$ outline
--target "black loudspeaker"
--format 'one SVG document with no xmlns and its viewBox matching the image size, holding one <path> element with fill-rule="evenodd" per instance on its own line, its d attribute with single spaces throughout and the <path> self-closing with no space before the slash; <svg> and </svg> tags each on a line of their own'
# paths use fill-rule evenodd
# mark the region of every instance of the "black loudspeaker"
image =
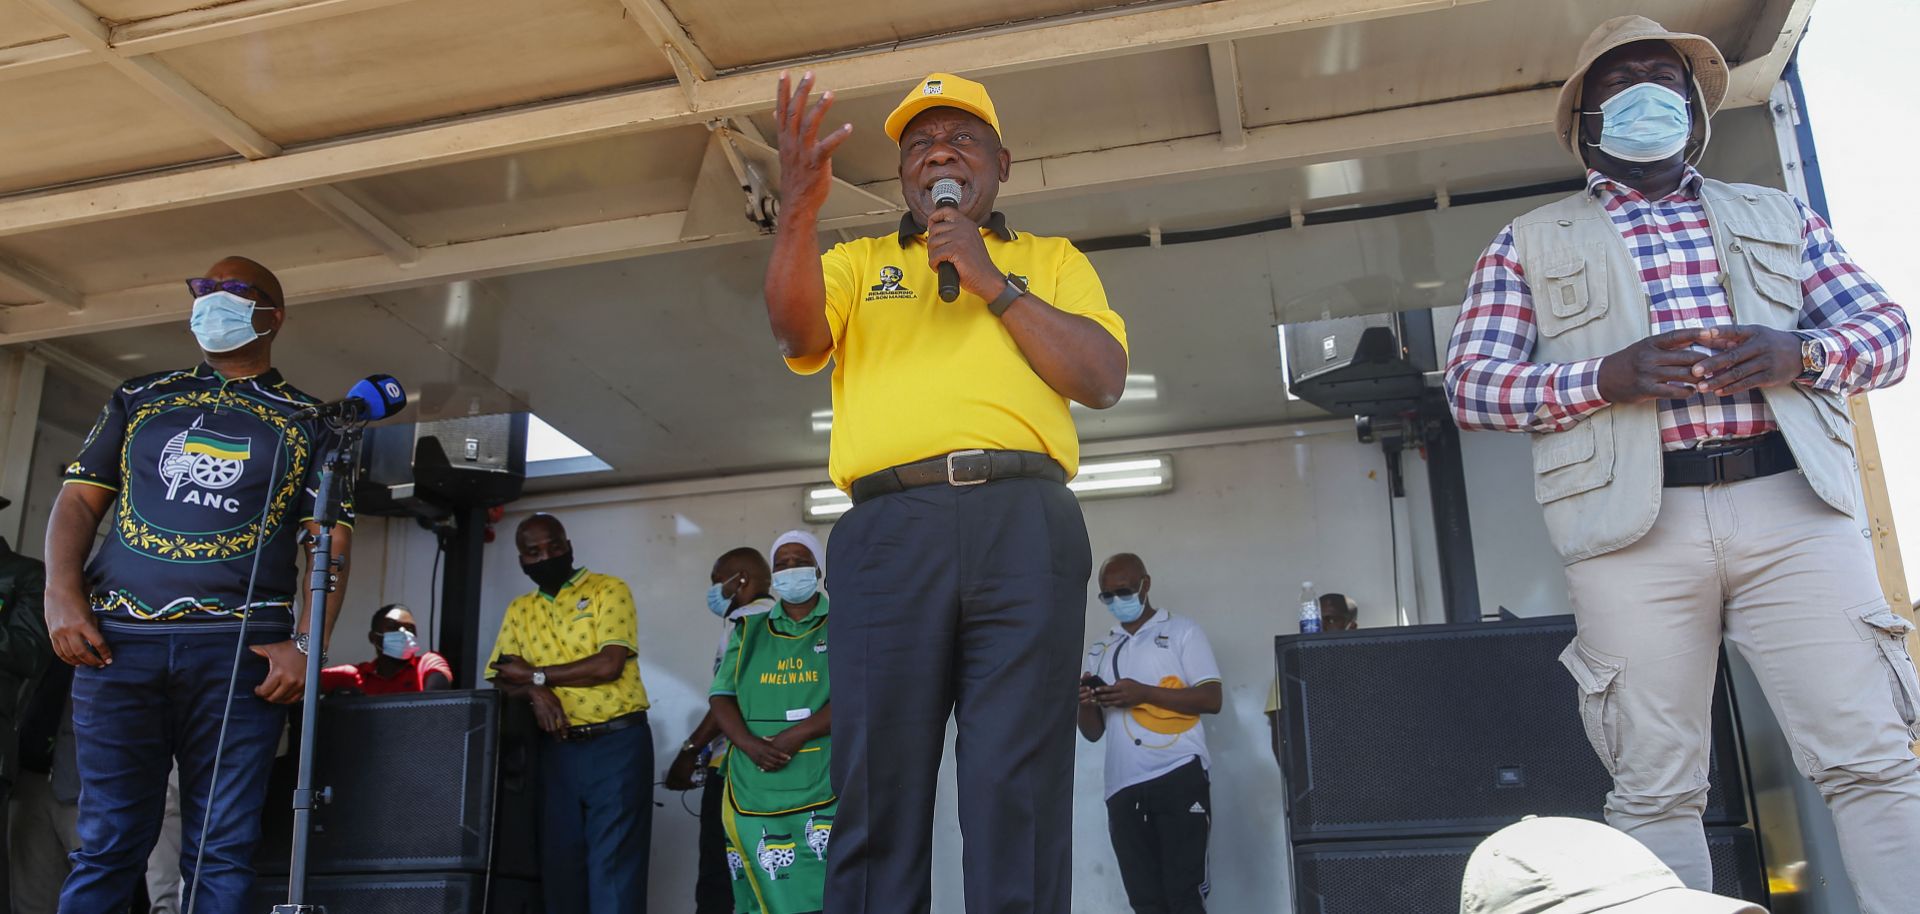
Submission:
<svg viewBox="0 0 1920 914">
<path fill-rule="evenodd" d="M 538 878 L 536 832 L 539 786 L 534 726 L 529 708 L 491 689 L 370 696 L 332 696 L 321 699 L 315 760 L 315 785 L 332 796 L 314 811 L 308 873 L 323 876 L 392 873 L 471 873 L 532 880 Z M 264 875 L 287 874 L 292 822 L 290 808 L 296 752 L 281 759 L 271 779 L 264 836 L 254 867 Z"/>
<path fill-rule="evenodd" d="M 1282 736 L 1291 838 L 1297 843 L 1344 839 L 1390 839 L 1489 834 L 1528 815 L 1600 818 L 1611 780 L 1584 734 L 1575 682 L 1557 658 L 1576 633 L 1570 616 L 1518 621 L 1386 628 L 1276 638 L 1282 702 Z M 1724 661 L 1714 701 L 1707 825 L 1739 825 L 1748 822 L 1747 788 L 1735 738 Z"/>
<path fill-rule="evenodd" d="M 440 517 L 457 505 L 502 505 L 519 497 L 525 480 L 529 413 L 472 416 L 408 424 L 379 425 L 368 429 L 365 436 L 365 469 L 355 491 L 357 512 L 370 515 Z"/>
<path fill-rule="evenodd" d="M 1425 373 L 1439 369 L 1431 310 L 1420 310 L 1334 318 L 1285 326 L 1290 393 L 1337 415 L 1395 415 L 1418 407 L 1426 395 Z M 1339 287 L 1327 294 L 1335 294 L 1345 301 L 1353 300 L 1349 291 Z"/>
<path fill-rule="evenodd" d="M 310 879 L 307 903 L 326 907 L 328 914 L 541 914 L 543 908 L 537 883 L 505 878 L 489 880 L 483 873 L 430 873 L 369 876 L 325 876 Z M 254 883 L 253 910 L 267 912 L 285 899 L 285 882 L 262 878 Z"/>
<path fill-rule="evenodd" d="M 1346 841 L 1298 845 L 1293 848 L 1296 885 L 1296 914 L 1442 914 L 1459 909 L 1461 884 L 1469 858 L 1482 836 L 1391 841 Z M 1706 832 L 1715 875 L 1714 893 L 1766 906 L 1768 895 L 1754 833 L 1742 827 L 1717 827 Z"/>
</svg>

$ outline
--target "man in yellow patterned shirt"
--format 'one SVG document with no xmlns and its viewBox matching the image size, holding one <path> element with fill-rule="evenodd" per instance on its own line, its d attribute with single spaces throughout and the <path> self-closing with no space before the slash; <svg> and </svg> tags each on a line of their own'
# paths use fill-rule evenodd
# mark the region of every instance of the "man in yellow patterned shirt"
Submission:
<svg viewBox="0 0 1920 914">
<path fill-rule="evenodd" d="M 541 728 L 554 738 L 541 744 L 543 792 L 541 831 L 542 879 L 547 911 L 589 914 L 644 914 L 651 826 L 653 749 L 647 714 L 649 703 L 636 661 L 637 615 L 628 584 L 616 578 L 577 568 L 564 526 L 552 515 L 536 514 L 519 524 L 515 537 L 521 568 L 537 586 L 508 605 L 490 663 L 494 686 L 530 703 Z"/>
</svg>

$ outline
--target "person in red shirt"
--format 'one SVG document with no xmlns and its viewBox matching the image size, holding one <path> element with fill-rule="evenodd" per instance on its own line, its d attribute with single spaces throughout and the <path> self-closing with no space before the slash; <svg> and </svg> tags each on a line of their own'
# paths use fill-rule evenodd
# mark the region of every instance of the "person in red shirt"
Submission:
<svg viewBox="0 0 1920 914">
<path fill-rule="evenodd" d="M 451 689 L 452 672 L 447 660 L 437 653 L 423 650 L 417 640 L 417 627 L 411 612 L 402 604 L 395 603 L 383 607 L 374 614 L 368 639 L 378 651 L 374 660 L 352 665 L 345 665 L 322 669 L 322 693 L 342 692 L 374 695 Z"/>
</svg>

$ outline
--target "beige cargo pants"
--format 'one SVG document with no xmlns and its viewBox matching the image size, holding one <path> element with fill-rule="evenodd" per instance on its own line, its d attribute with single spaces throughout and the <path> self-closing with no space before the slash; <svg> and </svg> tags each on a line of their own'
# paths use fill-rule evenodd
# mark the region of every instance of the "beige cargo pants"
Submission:
<svg viewBox="0 0 1920 914">
<path fill-rule="evenodd" d="M 1920 683 L 1903 638 L 1911 625 L 1888 609 L 1861 523 L 1829 508 L 1796 471 L 1736 483 L 1664 489 L 1658 519 L 1648 535 L 1628 547 L 1566 568 L 1579 636 L 1561 657 L 1581 689 L 1581 711 L 1588 737 L 1615 781 L 1606 803 L 1607 820 L 1651 848 L 1692 887 L 1710 891 L 1713 878 L 1701 821 L 1706 796 L 1711 698 L 1721 638 L 1736 647 L 1752 667 L 1792 746 L 1799 770 L 1817 785 L 1833 813 L 1846 865 L 1865 914 L 1907 914 L 1920 909 L 1920 764 L 1909 748 L 1920 706 Z"/>
</svg>

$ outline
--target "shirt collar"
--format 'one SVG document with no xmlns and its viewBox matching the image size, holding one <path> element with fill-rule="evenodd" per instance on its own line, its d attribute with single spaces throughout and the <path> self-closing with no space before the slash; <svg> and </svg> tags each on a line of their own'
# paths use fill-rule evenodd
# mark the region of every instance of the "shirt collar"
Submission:
<svg viewBox="0 0 1920 914">
<path fill-rule="evenodd" d="M 541 590 L 536 586 L 534 593 L 542 599 L 557 602 L 560 594 L 579 584 L 588 573 L 587 569 L 583 567 L 577 570 L 554 594 L 550 595 Z"/>
<path fill-rule="evenodd" d="M 207 362 L 203 361 L 194 368 L 191 373 L 193 377 L 219 380 L 224 383 L 232 383 L 238 381 L 251 381 L 261 386 L 268 387 L 278 386 L 284 381 L 276 368 L 270 368 L 263 373 L 245 378 L 231 379 L 227 378 Z"/>
<path fill-rule="evenodd" d="M 1614 196 L 1638 196 L 1639 192 L 1590 167 L 1587 174 L 1586 192 L 1590 197 L 1599 198 L 1604 194 Z M 1704 177 L 1697 169 L 1690 165 L 1684 169 L 1682 180 L 1674 195 L 1690 200 L 1698 198 Z"/>
<path fill-rule="evenodd" d="M 823 590 L 819 595 L 819 600 L 815 607 L 805 616 L 798 620 L 792 619 L 785 611 L 783 606 L 776 602 L 769 614 L 769 619 L 784 628 L 790 628 L 797 631 L 812 627 L 817 621 L 825 618 L 829 612 L 829 597 Z"/>
<path fill-rule="evenodd" d="M 925 233 L 926 228 L 909 212 L 902 214 L 897 233 L 898 244 L 902 248 L 908 247 L 911 242 Z M 1008 227 L 1004 212 L 994 211 L 983 228 L 990 231 L 1003 242 L 1012 242 L 1018 238 L 1018 234 Z"/>
<path fill-rule="evenodd" d="M 737 621 L 746 617 L 767 612 L 778 605 L 771 596 L 763 596 L 729 611 L 726 616 L 727 621 Z"/>
</svg>

